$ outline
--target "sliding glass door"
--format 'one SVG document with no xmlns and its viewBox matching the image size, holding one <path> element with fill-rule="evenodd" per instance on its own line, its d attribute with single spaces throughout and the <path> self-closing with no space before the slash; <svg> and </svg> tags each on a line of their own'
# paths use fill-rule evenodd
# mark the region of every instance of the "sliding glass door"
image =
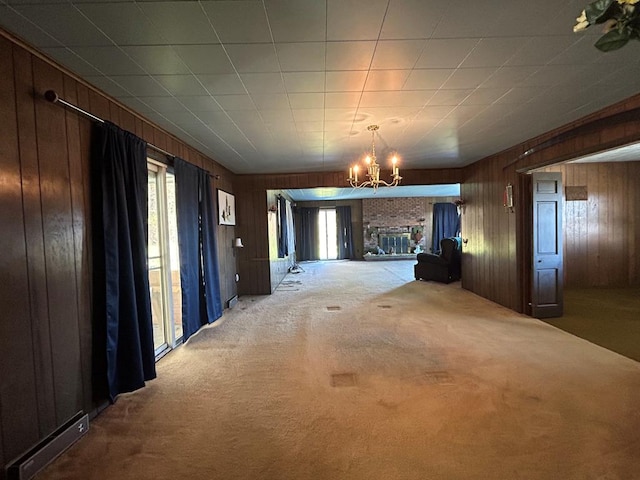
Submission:
<svg viewBox="0 0 640 480">
<path fill-rule="evenodd" d="M 158 359 L 182 341 L 182 330 L 181 295 L 176 211 L 175 204 L 175 177 L 164 165 L 149 161 L 148 166 L 148 223 L 149 227 L 148 256 L 149 277 L 155 350 Z"/>
<path fill-rule="evenodd" d="M 322 260 L 337 259 L 338 255 L 337 228 L 336 209 L 320 209 L 319 212 L 318 226 L 319 230 L 319 258 Z"/>
</svg>

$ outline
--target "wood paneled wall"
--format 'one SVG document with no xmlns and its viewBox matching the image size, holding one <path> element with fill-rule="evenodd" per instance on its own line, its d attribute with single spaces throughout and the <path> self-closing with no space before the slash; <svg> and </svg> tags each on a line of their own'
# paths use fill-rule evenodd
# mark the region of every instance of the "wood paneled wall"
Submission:
<svg viewBox="0 0 640 480">
<path fill-rule="evenodd" d="M 0 381 L 0 479 L 4 478 L 4 466 L 31 447 L 80 410 L 90 413 L 105 403 L 105 398 L 94 398 L 92 384 L 92 285 L 91 216 L 89 183 L 90 120 L 43 99 L 45 90 L 53 89 L 64 99 L 100 117 L 111 121 L 156 145 L 218 175 L 215 185 L 233 192 L 233 174 L 219 165 L 88 85 L 0 30 L 0 222 L 2 229 L 0 244 Z M 218 227 L 221 288 L 224 299 L 235 294 L 235 263 L 232 252 L 233 227 Z"/>
<path fill-rule="evenodd" d="M 528 245 L 530 241 L 530 232 L 524 223 L 531 205 L 530 192 L 522 191 L 520 176 L 531 170 L 551 165 L 591 153 L 640 141 L 640 95 L 636 95 L 565 126 L 529 140 L 466 167 L 461 187 L 461 197 L 466 203 L 462 221 L 463 238 L 469 241 L 463 246 L 462 283 L 464 288 L 516 311 L 528 313 L 529 293 L 527 285 Z M 507 212 L 503 206 L 503 190 L 508 183 L 514 184 L 515 213 Z"/>
<path fill-rule="evenodd" d="M 563 215 L 563 234 L 565 287 L 627 287 L 640 285 L 640 161 L 609 163 L 577 163 L 546 167 L 544 171 L 562 173 L 564 187 L 586 187 L 587 196 L 586 200 L 571 200 L 565 196 Z"/>
</svg>

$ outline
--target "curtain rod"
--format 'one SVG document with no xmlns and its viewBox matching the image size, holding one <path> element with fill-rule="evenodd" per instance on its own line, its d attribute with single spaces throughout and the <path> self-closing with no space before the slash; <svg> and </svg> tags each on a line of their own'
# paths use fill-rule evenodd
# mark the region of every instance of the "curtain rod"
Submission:
<svg viewBox="0 0 640 480">
<path fill-rule="evenodd" d="M 83 115 L 96 121 L 102 123 L 106 121 L 84 110 L 77 106 L 70 103 L 59 97 L 57 93 L 53 90 L 47 90 L 44 95 L 45 99 L 52 103 L 58 103 L 63 105 Z M 150 143 L 146 143 L 148 147 L 156 151 L 169 157 L 176 158 L 176 156 Z"/>
</svg>

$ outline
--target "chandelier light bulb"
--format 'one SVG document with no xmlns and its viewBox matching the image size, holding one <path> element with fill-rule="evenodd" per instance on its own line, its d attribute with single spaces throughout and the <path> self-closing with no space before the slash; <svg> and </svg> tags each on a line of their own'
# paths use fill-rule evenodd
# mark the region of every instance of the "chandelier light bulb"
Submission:
<svg viewBox="0 0 640 480">
<path fill-rule="evenodd" d="M 391 160 L 392 165 L 391 182 L 380 180 L 380 165 L 376 162 L 375 139 L 375 134 L 379 129 L 379 125 L 370 125 L 366 128 L 371 132 L 372 136 L 371 154 L 366 156 L 365 160 L 366 168 L 366 179 L 359 183 L 358 180 L 358 165 L 349 168 L 349 174 L 348 183 L 354 188 L 372 187 L 374 190 L 381 186 L 393 187 L 398 185 L 402 178 L 399 174 L 399 169 L 397 165 L 398 160 L 395 154 Z"/>
</svg>

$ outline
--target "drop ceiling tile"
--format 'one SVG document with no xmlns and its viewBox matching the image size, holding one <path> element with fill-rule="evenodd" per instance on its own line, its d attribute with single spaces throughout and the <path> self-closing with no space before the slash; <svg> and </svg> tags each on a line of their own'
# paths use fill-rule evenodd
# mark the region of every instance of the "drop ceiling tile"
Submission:
<svg viewBox="0 0 640 480">
<path fill-rule="evenodd" d="M 381 36 L 382 39 L 419 39 L 431 38 L 436 27 L 446 7 L 446 2 L 439 2 L 435 0 L 394 0 L 389 3 L 389 7 L 382 27 Z"/>
<path fill-rule="evenodd" d="M 323 92 L 325 88 L 325 74 L 322 72 L 289 72 L 283 74 L 286 91 L 290 93 L 300 93 Z"/>
<path fill-rule="evenodd" d="M 265 0 L 266 9 L 273 36 L 275 42 L 296 42 L 301 41 L 322 42 L 326 41 L 326 1 L 322 0 Z"/>
<path fill-rule="evenodd" d="M 408 69 L 413 68 L 421 54 L 425 45 L 425 40 L 388 40 L 384 41 L 379 41 L 376 46 L 372 66 L 373 69 Z"/>
<path fill-rule="evenodd" d="M 297 109 L 320 108 L 324 108 L 324 93 L 291 93 L 288 95 L 291 108 Z"/>
<path fill-rule="evenodd" d="M 298 132 L 323 132 L 323 121 L 308 121 L 306 122 L 296 122 L 296 128 Z"/>
<path fill-rule="evenodd" d="M 0 4 L 0 26 L 11 32 L 16 32 L 22 38 L 37 47 L 62 47 L 62 42 L 56 39 L 45 31 L 43 28 L 39 27 L 14 10 L 3 4 Z"/>
<path fill-rule="evenodd" d="M 442 17 L 438 23 L 433 36 L 437 38 L 479 38 L 487 36 L 496 36 L 492 34 L 499 31 L 500 27 L 498 23 L 499 17 L 496 13 L 497 8 L 489 6 L 484 2 L 474 2 L 460 1 L 458 2 L 447 2 L 447 7 L 444 11 Z"/>
<path fill-rule="evenodd" d="M 45 4 L 41 5 L 18 5 L 14 7 L 16 11 L 38 26 L 45 32 L 62 44 L 67 46 L 82 45 L 86 46 L 111 45 L 111 41 L 93 25 L 71 4 Z"/>
<path fill-rule="evenodd" d="M 327 0 L 327 40 L 331 41 L 338 40 L 377 40 L 386 10 L 388 2 L 387 0 Z"/>
<path fill-rule="evenodd" d="M 362 107 L 402 107 L 406 106 L 411 107 L 424 105 L 432 95 L 432 91 L 392 91 L 390 92 L 363 92 L 362 99 L 360 105 Z"/>
<path fill-rule="evenodd" d="M 552 86 L 559 83 L 571 81 L 581 76 L 582 67 L 574 65 L 548 65 L 542 67 L 522 82 L 523 85 L 530 86 Z"/>
<path fill-rule="evenodd" d="M 185 108 L 176 98 L 168 96 L 138 96 L 137 98 L 152 110 L 163 113 L 185 112 Z"/>
<path fill-rule="evenodd" d="M 374 70 L 369 72 L 364 89 L 368 91 L 397 90 L 401 90 L 405 84 L 407 78 L 412 71 L 407 69 L 405 70 Z"/>
<path fill-rule="evenodd" d="M 285 87 L 280 73 L 248 73 L 240 75 L 242 81 L 250 94 L 285 93 Z"/>
<path fill-rule="evenodd" d="M 159 82 L 174 96 L 202 96 L 207 94 L 206 90 L 205 90 L 194 75 L 156 75 L 155 78 Z"/>
<path fill-rule="evenodd" d="M 94 4 L 80 4 L 76 7 L 111 40 L 118 45 L 158 45 L 164 42 L 161 32 L 146 16 L 136 3 L 119 3 L 115 9 L 111 4 L 92 3 Z"/>
<path fill-rule="evenodd" d="M 494 88 L 477 88 L 463 101 L 462 105 L 490 105 L 509 92 L 510 88 L 508 87 L 498 87 Z"/>
<path fill-rule="evenodd" d="M 128 55 L 149 74 L 171 75 L 172 74 L 190 74 L 189 68 L 175 52 L 171 46 L 126 46 L 121 49 Z"/>
<path fill-rule="evenodd" d="M 204 75 L 197 75 L 198 78 L 211 95 L 217 95 L 246 94 L 246 90 L 238 75 L 234 73 L 232 74 Z"/>
<path fill-rule="evenodd" d="M 83 78 L 92 85 L 100 89 L 104 92 L 115 97 L 119 98 L 132 96 L 132 93 L 126 90 L 113 79 L 105 76 L 88 76 Z"/>
<path fill-rule="evenodd" d="M 258 109 L 284 109 L 289 107 L 289 102 L 288 98 L 286 94 L 259 94 L 251 96 L 255 104 Z"/>
<path fill-rule="evenodd" d="M 353 119 L 355 113 L 355 109 L 341 108 L 326 108 L 325 111 L 325 122 L 333 122 L 337 121 L 348 122 L 350 123 Z"/>
<path fill-rule="evenodd" d="M 294 119 L 296 123 L 303 122 L 324 122 L 324 110 L 320 108 L 304 108 L 302 109 L 293 109 L 292 111 Z"/>
<path fill-rule="evenodd" d="M 228 111 L 228 115 L 232 121 L 241 126 L 244 126 L 249 124 L 258 125 L 264 128 L 262 119 L 257 109 L 252 110 L 240 110 Z"/>
<path fill-rule="evenodd" d="M 411 90 L 432 90 L 441 88 L 444 83 L 451 77 L 455 70 L 451 69 L 414 69 L 408 77 L 404 86 L 404 89 Z"/>
<path fill-rule="evenodd" d="M 304 43 L 279 43 L 275 45 L 276 51 L 282 72 L 316 72 L 323 71 L 325 66 L 325 56 L 326 50 L 325 43 L 321 42 L 310 42 Z"/>
<path fill-rule="evenodd" d="M 226 111 L 219 110 L 217 111 L 208 111 L 194 112 L 199 119 L 206 125 L 215 125 L 223 123 L 231 123 L 231 119 Z"/>
<path fill-rule="evenodd" d="M 526 103 L 542 95 L 546 91 L 548 87 L 530 86 L 524 86 L 520 87 L 515 87 L 510 89 L 507 94 L 496 101 L 497 103 L 514 105 Z"/>
<path fill-rule="evenodd" d="M 177 96 L 176 98 L 188 109 L 194 112 L 219 111 L 221 110 L 221 108 L 212 96 Z"/>
<path fill-rule="evenodd" d="M 199 74 L 224 74 L 235 73 L 234 69 L 225 52 L 221 45 L 178 45 L 174 47 L 176 53 L 188 66 L 192 73 Z"/>
<path fill-rule="evenodd" d="M 325 93 L 325 108 L 355 108 L 359 105 L 361 94 L 361 92 L 336 92 L 332 93 Z"/>
<path fill-rule="evenodd" d="M 498 67 L 503 65 L 515 55 L 515 53 L 527 43 L 528 37 L 501 37 L 497 38 L 482 38 L 475 47 L 465 59 L 460 67 L 464 68 Z"/>
<path fill-rule="evenodd" d="M 175 1 L 154 1 L 152 2 L 138 2 L 138 6 L 162 34 L 163 38 L 171 44 L 211 44 L 220 43 L 208 19 L 204 14 L 199 2 Z M 188 25 L 190 28 L 176 28 L 176 25 Z"/>
<path fill-rule="evenodd" d="M 114 46 L 96 46 L 94 47 L 72 47 L 73 52 L 90 64 L 97 70 L 106 75 L 141 75 L 145 73 L 143 69 L 121 50 Z"/>
<path fill-rule="evenodd" d="M 71 50 L 65 47 L 47 47 L 39 49 L 48 55 L 56 61 L 75 73 L 81 76 L 100 76 L 100 72 L 98 71 L 86 61 L 77 55 Z"/>
<path fill-rule="evenodd" d="M 415 68 L 455 68 L 459 66 L 471 52 L 480 39 L 468 38 L 453 39 L 433 39 L 427 40 L 423 52 L 417 62 Z"/>
<path fill-rule="evenodd" d="M 216 100 L 223 110 L 251 110 L 256 109 L 252 99 L 247 93 L 243 95 L 214 95 L 215 100 Z"/>
<path fill-rule="evenodd" d="M 339 92 L 362 91 L 367 77 L 367 71 L 334 71 L 326 73 L 326 92 Z"/>
<path fill-rule="evenodd" d="M 369 41 L 361 41 L 359 42 L 333 42 L 327 43 L 326 62 L 326 66 L 327 70 L 368 70 L 370 66 L 375 47 L 375 42 Z"/>
<path fill-rule="evenodd" d="M 442 89 L 435 92 L 429 100 L 428 105 L 437 105 L 454 106 L 462 103 L 465 98 L 473 92 L 473 89 L 468 89 L 446 90 Z"/>
<path fill-rule="evenodd" d="M 234 1 L 218 1 L 202 2 L 203 7 L 212 23 L 218 35 L 223 43 L 248 43 L 271 42 L 271 35 L 264 8 L 261 1 L 253 0 L 236 0 Z"/>
<path fill-rule="evenodd" d="M 518 86 L 530 76 L 537 71 L 539 67 L 527 66 L 503 66 L 495 71 L 495 72 L 480 85 L 484 88 L 487 87 L 514 87 Z"/>
<path fill-rule="evenodd" d="M 226 46 L 226 50 L 234 66 L 239 73 L 279 72 L 280 69 L 273 45 L 271 44 L 231 44 Z"/>
<path fill-rule="evenodd" d="M 442 88 L 449 89 L 477 88 L 481 84 L 495 72 L 496 68 L 460 68 L 455 70 L 451 76 L 447 80 Z"/>
<path fill-rule="evenodd" d="M 293 126 L 293 116 L 290 108 L 284 109 L 261 109 L 260 114 L 264 122 L 271 128 L 271 124 L 291 123 Z M 295 125 L 290 128 L 295 129 Z"/>
<path fill-rule="evenodd" d="M 554 57 L 558 56 L 578 40 L 577 36 L 568 34 L 569 35 L 556 35 L 552 37 L 539 36 L 528 40 L 506 63 L 506 65 L 515 66 L 523 65 L 528 66 L 542 66 L 552 61 Z"/>
<path fill-rule="evenodd" d="M 132 95 L 140 97 L 145 96 L 169 96 L 169 94 L 163 86 L 152 77 L 147 75 L 133 75 L 129 76 L 124 76 L 112 77 L 120 86 Z"/>
</svg>

